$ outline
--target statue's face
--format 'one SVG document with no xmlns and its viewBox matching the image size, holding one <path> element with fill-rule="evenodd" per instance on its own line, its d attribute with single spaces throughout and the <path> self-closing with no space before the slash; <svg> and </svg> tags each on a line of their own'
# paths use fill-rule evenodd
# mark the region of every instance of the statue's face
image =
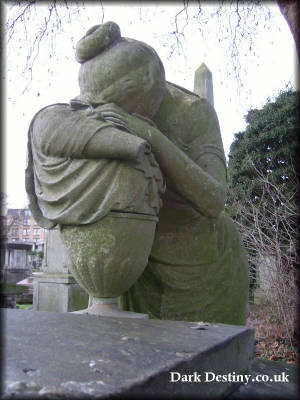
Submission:
<svg viewBox="0 0 300 400">
<path fill-rule="evenodd" d="M 136 113 L 152 119 L 158 110 L 163 98 L 166 86 L 164 71 L 163 65 L 154 51 L 153 52 L 138 42 L 128 40 L 114 46 L 106 52 L 99 55 L 83 64 L 80 70 L 79 81 L 81 92 L 80 98 L 86 101 L 94 104 L 109 103 L 114 103 L 130 113 Z"/>
</svg>

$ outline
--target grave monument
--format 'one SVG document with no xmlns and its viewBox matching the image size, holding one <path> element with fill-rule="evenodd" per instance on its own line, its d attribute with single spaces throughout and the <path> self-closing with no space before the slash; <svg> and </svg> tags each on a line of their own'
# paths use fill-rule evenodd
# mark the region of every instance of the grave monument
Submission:
<svg viewBox="0 0 300 400">
<path fill-rule="evenodd" d="M 112 22 L 90 28 L 76 46 L 76 59 L 81 65 L 79 73 L 80 94 L 68 104 L 54 104 L 40 110 L 31 121 L 28 137 L 28 165 L 26 171 L 26 187 L 32 212 L 39 225 L 49 229 L 58 228 L 70 259 L 70 269 L 75 278 L 93 299 L 86 312 L 90 314 L 136 316 L 140 313 L 156 319 L 220 322 L 230 324 L 245 324 L 248 295 L 248 266 L 238 233 L 232 221 L 224 212 L 226 185 L 226 164 L 218 120 L 212 104 L 206 99 L 167 81 L 161 59 L 151 47 L 139 41 L 122 37 L 118 25 Z M 117 310 L 116 301 L 124 312 Z"/>
<path fill-rule="evenodd" d="M 49 229 L 47 264 L 49 276 L 71 271 L 92 299 L 85 314 L 4 310 L 5 339 L 3 393 L 4 399 L 95 398 L 153 397 L 244 398 L 253 394 L 257 397 L 282 394 L 294 398 L 296 384 L 293 377 L 290 384 L 268 383 L 258 387 L 257 382 L 245 380 L 258 375 L 280 373 L 282 367 L 253 363 L 253 331 L 245 326 L 233 326 L 245 323 L 248 288 L 247 264 L 238 234 L 231 220 L 224 214 L 226 167 L 218 121 L 211 102 L 212 86 L 199 96 L 166 81 L 163 66 L 156 52 L 144 43 L 121 37 L 119 27 L 113 22 L 91 28 L 77 46 L 76 58 L 82 64 L 79 75 L 80 95 L 68 104 L 56 104 L 42 109 L 34 118 L 29 129 L 26 186 L 32 212 L 39 224 Z M 129 319 L 120 317 L 139 316 L 135 313 L 147 313 L 151 318 Z M 61 243 L 61 251 L 56 258 L 52 248 Z M 120 306 L 127 314 L 116 308 L 115 297 L 121 297 Z"/>
</svg>

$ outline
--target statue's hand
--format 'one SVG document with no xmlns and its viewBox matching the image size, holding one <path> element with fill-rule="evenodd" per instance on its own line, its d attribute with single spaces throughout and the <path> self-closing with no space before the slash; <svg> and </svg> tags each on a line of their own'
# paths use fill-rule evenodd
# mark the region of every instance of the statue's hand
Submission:
<svg viewBox="0 0 300 400">
<path fill-rule="evenodd" d="M 101 105 L 96 108 L 95 107 L 95 112 L 103 118 L 104 120 L 109 121 L 120 127 L 127 128 L 126 123 L 126 115 L 127 113 L 118 106 L 113 103 L 106 103 L 108 104 Z"/>
<path fill-rule="evenodd" d="M 120 127 L 125 129 L 133 133 L 143 139 L 148 141 L 151 144 L 152 135 L 155 128 L 151 125 L 151 121 L 148 121 L 141 117 L 127 113 L 127 112 L 115 104 L 113 103 L 109 103 L 97 107 L 96 111 L 101 113 L 101 116 L 105 119 L 103 120 L 109 121 Z"/>
</svg>

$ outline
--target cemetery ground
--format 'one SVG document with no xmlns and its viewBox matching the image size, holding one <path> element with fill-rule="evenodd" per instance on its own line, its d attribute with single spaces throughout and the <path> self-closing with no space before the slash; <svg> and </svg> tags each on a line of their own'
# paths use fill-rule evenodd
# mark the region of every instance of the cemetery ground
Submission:
<svg viewBox="0 0 300 400">
<path fill-rule="evenodd" d="M 262 304 L 264 305 L 251 304 L 249 306 L 249 310 L 247 322 L 247 326 L 255 329 L 255 357 L 272 361 L 279 361 L 289 363 L 297 363 L 299 355 L 298 341 L 295 338 L 291 339 L 287 336 L 286 331 L 281 321 L 276 320 L 274 309 L 270 305 Z"/>
<path fill-rule="evenodd" d="M 32 307 L 32 304 L 28 303 L 24 304 L 17 304 L 17 308 L 24 310 L 26 310 Z"/>
</svg>

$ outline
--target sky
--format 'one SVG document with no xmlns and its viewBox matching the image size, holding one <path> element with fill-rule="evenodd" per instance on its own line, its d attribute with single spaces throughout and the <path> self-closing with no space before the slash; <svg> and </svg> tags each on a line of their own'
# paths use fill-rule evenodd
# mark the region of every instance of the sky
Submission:
<svg viewBox="0 0 300 400">
<path fill-rule="evenodd" d="M 25 190 L 24 177 L 26 165 L 27 132 L 31 119 L 39 109 L 49 104 L 68 101 L 79 94 L 78 77 L 79 66 L 74 57 L 74 46 L 91 26 L 104 22 L 113 21 L 119 24 L 122 36 L 135 38 L 149 44 L 156 50 L 164 64 L 167 80 L 175 83 L 189 90 L 193 90 L 194 72 L 204 62 L 213 73 L 214 105 L 218 115 L 226 156 L 235 133 L 244 130 L 246 126 L 244 118 L 250 108 L 261 108 L 268 98 L 272 99 L 289 85 L 296 89 L 296 74 L 297 68 L 294 41 L 289 29 L 276 4 L 268 6 L 271 16 L 266 20 L 264 14 L 251 12 L 246 18 L 247 24 L 242 37 L 237 34 L 238 61 L 241 67 L 237 77 L 233 71 L 235 50 L 229 46 L 234 30 L 236 14 L 227 8 L 217 24 L 217 17 L 211 16 L 215 11 L 215 3 L 209 3 L 200 24 L 195 17 L 197 10 L 195 4 L 188 7 L 188 14 L 182 11 L 182 2 L 171 3 L 155 2 L 141 6 L 134 2 L 114 3 L 104 1 L 104 16 L 101 7 L 92 3 L 80 8 L 71 7 L 66 15 L 60 10 L 63 22 L 62 29 L 51 22 L 39 47 L 39 51 L 32 67 L 28 58 L 28 51 L 33 48 L 36 35 L 48 14 L 46 6 L 39 6 L 31 12 L 29 19 L 15 26 L 15 32 L 6 47 L 6 65 L 4 72 L 6 106 L 5 111 L 5 179 L 4 190 L 8 195 L 7 208 L 24 208 L 28 204 Z M 179 45 L 174 34 L 176 28 L 174 16 L 178 14 L 177 22 L 179 33 L 184 26 L 184 35 L 179 34 Z M 7 18 L 11 17 L 12 11 L 7 7 Z M 257 32 L 251 31 L 257 22 Z M 53 38 L 51 28 L 56 33 Z M 231 23 L 228 29 L 228 19 Z"/>
</svg>

